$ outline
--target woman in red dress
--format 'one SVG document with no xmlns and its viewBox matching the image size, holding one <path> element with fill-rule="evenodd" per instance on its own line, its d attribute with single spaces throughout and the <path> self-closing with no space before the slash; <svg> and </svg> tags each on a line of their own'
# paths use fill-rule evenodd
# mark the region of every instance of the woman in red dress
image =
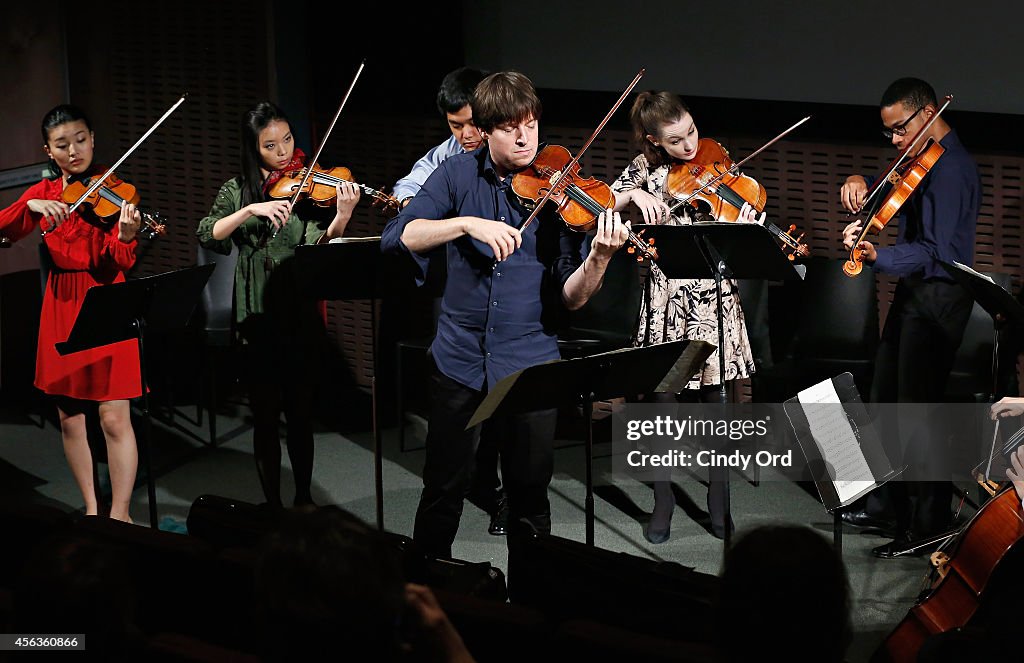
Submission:
<svg viewBox="0 0 1024 663">
<path fill-rule="evenodd" d="M 142 395 L 137 347 L 132 340 L 61 356 L 54 345 L 67 339 L 89 287 L 125 281 L 124 272 L 135 264 L 136 236 L 142 218 L 133 205 L 123 205 L 118 222 L 109 225 L 82 207 L 71 214 L 60 196 L 72 178 L 103 174 L 93 171 L 94 136 L 85 113 L 71 105 L 60 105 L 48 112 L 41 123 L 44 149 L 58 178 L 43 180 L 29 188 L 15 203 L 0 212 L 0 234 L 13 241 L 26 236 L 39 224 L 47 233 L 43 239 L 53 262 L 43 298 L 38 338 L 35 386 L 56 398 L 65 454 L 84 499 L 86 515 L 97 515 L 98 505 L 93 480 L 93 462 L 88 443 L 85 412 L 89 401 L 98 402 L 100 422 L 106 439 L 112 494 L 110 517 L 130 523 L 129 505 L 137 471 L 137 452 L 128 399 Z"/>
</svg>

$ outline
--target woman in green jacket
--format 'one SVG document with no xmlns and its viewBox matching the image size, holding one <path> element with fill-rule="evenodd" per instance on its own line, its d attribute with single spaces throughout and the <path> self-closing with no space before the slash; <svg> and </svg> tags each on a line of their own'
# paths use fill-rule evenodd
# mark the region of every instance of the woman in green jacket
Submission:
<svg viewBox="0 0 1024 663">
<path fill-rule="evenodd" d="M 254 424 L 254 453 L 264 495 L 271 506 L 281 507 L 279 417 L 283 410 L 287 423 L 286 444 L 296 484 L 294 504 L 312 504 L 310 491 L 313 461 L 312 405 L 319 344 L 325 337 L 323 316 L 315 302 L 297 292 L 293 257 L 296 245 L 322 242 L 343 235 L 359 196 L 358 187 L 347 183 L 338 187 L 334 219 L 316 219 L 316 211 L 302 201 L 293 208 L 289 201 L 268 199 L 267 192 L 284 174 L 305 167 L 305 155 L 296 147 L 288 119 L 279 107 L 264 100 L 243 115 L 240 175 L 222 184 L 208 216 L 200 221 L 197 233 L 201 246 L 228 255 L 235 245 L 239 251 L 235 277 L 235 322 L 244 350 L 244 370 Z"/>
</svg>

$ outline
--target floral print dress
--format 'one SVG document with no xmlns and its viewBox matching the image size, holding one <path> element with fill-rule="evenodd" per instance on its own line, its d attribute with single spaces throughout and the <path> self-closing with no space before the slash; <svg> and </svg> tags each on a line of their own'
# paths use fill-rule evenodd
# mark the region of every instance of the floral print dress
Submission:
<svg viewBox="0 0 1024 663">
<path fill-rule="evenodd" d="M 715 280 L 708 279 L 668 279 L 652 262 L 646 285 L 633 345 L 643 346 L 685 339 L 706 341 L 716 346 L 719 342 Z M 748 377 L 754 373 L 754 363 L 736 282 L 726 278 L 722 284 L 722 297 L 725 349 L 725 380 Z M 670 166 L 664 165 L 651 170 L 645 156 L 641 154 L 628 165 L 612 186 L 615 193 L 641 188 L 671 204 L 675 200 L 663 190 Z M 697 389 L 703 386 L 721 384 L 717 349 L 687 385 L 686 389 Z M 674 225 L 685 225 L 694 223 L 690 216 L 673 216 L 663 223 Z"/>
</svg>

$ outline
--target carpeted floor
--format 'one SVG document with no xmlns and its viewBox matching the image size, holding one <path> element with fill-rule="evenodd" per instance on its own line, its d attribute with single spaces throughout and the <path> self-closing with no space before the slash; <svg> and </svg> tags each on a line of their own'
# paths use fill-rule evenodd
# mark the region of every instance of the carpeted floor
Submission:
<svg viewBox="0 0 1024 663">
<path fill-rule="evenodd" d="M 244 405 L 226 407 L 217 420 L 221 437 L 216 448 L 206 444 L 207 428 L 196 425 L 194 407 L 178 410 L 172 424 L 165 409 L 154 418 L 152 439 L 160 529 L 183 532 L 188 509 L 197 496 L 210 493 L 259 504 L 262 497 L 251 452 L 251 434 Z M 690 477 L 676 474 L 677 502 L 670 541 L 654 546 L 643 538 L 641 526 L 653 504 L 651 488 L 636 481 L 613 479 L 610 474 L 610 444 L 596 445 L 596 544 L 602 548 L 681 563 L 707 573 L 718 573 L 724 547 L 696 521 L 703 515 L 706 487 Z M 847 528 L 843 537 L 843 555 L 854 597 L 853 618 L 856 635 L 847 660 L 863 661 L 904 615 L 922 589 L 928 562 L 923 558 L 878 560 L 868 551 L 885 540 Z M 82 504 L 63 457 L 59 433 L 50 420 L 42 427 L 20 407 L 0 408 L 0 489 L 10 498 L 49 503 L 73 512 Z M 367 431 L 343 434 L 320 429 L 317 433 L 313 495 L 318 504 L 335 503 L 369 521 L 374 520 L 372 433 Z M 807 525 L 832 539 L 832 519 L 814 496 L 792 482 L 763 480 L 756 486 L 738 477 L 731 482 L 732 508 L 739 535 L 756 525 L 781 522 Z M 399 451 L 396 428 L 383 430 L 385 527 L 392 531 L 410 535 L 421 483 L 422 450 Z M 554 535 L 584 540 L 584 451 L 581 442 L 559 439 L 555 456 L 555 476 L 550 489 Z M 487 534 L 488 515 L 467 503 L 454 553 L 457 558 L 475 561 L 487 560 L 506 569 L 505 540 Z M 149 524 L 146 484 L 141 475 L 133 499 L 132 516 L 138 524 Z M 407 443 L 414 448 L 422 444 L 424 423 L 413 416 L 407 429 Z M 284 494 L 290 499 L 291 478 L 285 453 Z M 140 436 L 144 428 L 137 419 L 135 428 Z"/>
</svg>

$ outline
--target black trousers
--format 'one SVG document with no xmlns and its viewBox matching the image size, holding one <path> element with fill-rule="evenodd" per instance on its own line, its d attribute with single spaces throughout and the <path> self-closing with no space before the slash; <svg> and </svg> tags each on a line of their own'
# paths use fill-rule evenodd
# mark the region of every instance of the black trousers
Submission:
<svg viewBox="0 0 1024 663">
<path fill-rule="evenodd" d="M 426 443 L 426 457 L 423 476 L 424 485 L 416 516 L 413 538 L 426 554 L 437 557 L 451 557 L 451 548 L 457 533 L 465 499 L 472 483 L 481 425 L 466 431 L 467 423 L 485 395 L 442 374 L 435 366 L 430 382 L 432 405 Z M 558 410 L 550 409 L 493 419 L 491 429 L 500 452 L 502 476 L 508 498 L 511 535 L 535 531 L 550 533 L 550 507 L 547 490 L 553 474 L 553 443 Z"/>
<path fill-rule="evenodd" d="M 968 291 L 957 284 L 944 281 L 909 278 L 899 281 L 886 321 L 877 354 L 871 393 L 872 403 L 924 403 L 939 404 L 944 401 L 946 384 L 974 303 Z M 869 496 L 865 509 L 876 515 L 895 515 L 899 531 L 921 536 L 940 532 L 950 527 L 952 487 L 951 481 L 915 480 L 919 475 L 933 480 L 948 455 L 948 441 L 930 435 L 928 439 L 903 440 L 906 453 L 904 461 L 908 466 L 905 477 L 889 484 Z M 883 436 L 897 433 L 900 421 L 881 420 Z"/>
</svg>

